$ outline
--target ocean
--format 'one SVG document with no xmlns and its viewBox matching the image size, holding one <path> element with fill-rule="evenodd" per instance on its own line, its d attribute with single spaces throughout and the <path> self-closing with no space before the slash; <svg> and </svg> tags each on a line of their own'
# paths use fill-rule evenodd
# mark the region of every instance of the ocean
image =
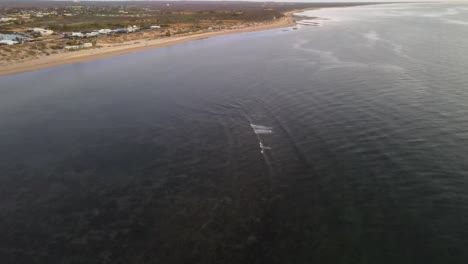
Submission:
<svg viewBox="0 0 468 264">
<path fill-rule="evenodd" d="M 148 51 L 8 76 L 0 78 L 0 263 L 380 263 L 468 263 L 468 4 L 388 4 L 316 10 L 302 13 L 320 25 L 221 36 Z"/>
</svg>

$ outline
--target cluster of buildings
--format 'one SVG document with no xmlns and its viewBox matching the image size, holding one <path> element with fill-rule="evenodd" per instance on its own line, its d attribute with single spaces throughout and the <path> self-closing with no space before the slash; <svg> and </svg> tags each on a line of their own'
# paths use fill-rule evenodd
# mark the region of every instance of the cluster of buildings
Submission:
<svg viewBox="0 0 468 264">
<path fill-rule="evenodd" d="M 65 39 L 66 38 L 75 38 L 96 37 L 102 35 L 108 35 L 114 33 L 122 33 L 120 34 L 128 33 L 132 33 L 137 31 L 141 29 L 140 28 L 134 25 L 135 26 L 131 26 L 124 28 L 120 28 L 112 30 L 113 29 L 101 29 L 93 31 L 85 32 L 73 32 L 70 34 L 63 34 Z M 55 33 L 54 31 L 42 28 L 34 28 L 29 31 L 29 32 L 35 34 L 37 34 L 41 36 L 47 36 L 52 35 Z M 151 26 L 151 27 L 147 29 L 160 29 L 160 26 Z"/>
<path fill-rule="evenodd" d="M 52 16 L 56 16 L 59 14 L 56 11 L 48 12 L 37 11 L 37 12 L 32 13 L 32 16 L 40 18 L 43 17 Z"/>
<path fill-rule="evenodd" d="M 76 16 L 82 14 L 90 12 L 89 10 L 84 10 L 82 6 L 75 5 L 65 8 L 45 8 L 40 10 L 36 9 L 31 9 L 29 10 L 25 9 L 15 12 L 10 12 L 3 14 L 0 18 L 0 23 L 11 23 L 15 21 L 22 20 L 29 20 L 40 19 L 46 17 L 55 17 L 59 16 L 66 17 Z"/>
<path fill-rule="evenodd" d="M 92 6 L 73 5 L 65 8 L 45 8 L 40 10 L 34 9 L 29 10 L 25 9 L 15 12 L 11 12 L 3 15 L 0 19 L 0 23 L 10 23 L 14 21 L 22 19 L 27 20 L 38 18 L 51 17 L 58 17 L 56 16 L 69 17 L 76 16 L 86 14 L 91 14 L 97 16 L 140 16 L 141 14 L 136 15 L 122 9 L 118 11 L 114 12 L 109 12 L 109 10 L 114 11 L 113 9 L 96 7 Z"/>
<path fill-rule="evenodd" d="M 131 27 L 124 28 L 114 29 L 116 30 L 108 29 L 101 29 L 89 32 L 73 32 L 70 34 L 64 34 L 65 39 L 66 38 L 79 38 L 92 37 L 96 37 L 102 35 L 106 35 L 114 33 L 131 33 L 136 31 L 140 29 L 139 28 L 135 26 L 129 26 Z"/>
<path fill-rule="evenodd" d="M 93 31 L 85 32 L 73 32 L 70 34 L 63 33 L 64 38 L 82 38 L 95 37 L 104 35 L 115 34 L 122 34 L 131 33 L 142 30 L 138 27 L 134 25 L 123 28 L 111 29 L 101 29 Z M 0 34 L 0 45 L 14 45 L 22 42 L 34 40 L 29 38 L 21 34 L 17 34 L 17 38 L 3 38 Z M 44 36 L 57 35 L 54 31 L 47 29 L 35 27 L 26 32 L 35 37 L 40 36 Z M 68 46 L 64 48 L 70 50 L 76 49 L 89 48 L 89 43 L 84 43 L 86 44 L 75 46 Z M 157 25 L 142 28 L 148 30 L 157 30 L 161 29 L 161 26 Z"/>
<path fill-rule="evenodd" d="M 122 34 L 137 32 L 137 31 L 141 30 L 140 28 L 134 25 L 133 26 L 129 26 L 125 28 L 109 29 L 101 29 L 89 32 L 73 32 L 70 34 L 64 34 L 65 39 L 66 38 L 77 38 L 92 37 L 96 37 L 102 35 L 107 35 L 115 33 Z M 160 26 L 151 26 L 145 29 L 157 30 L 161 28 Z"/>
<path fill-rule="evenodd" d="M 24 11 L 22 12 L 10 14 L 9 15 L 5 17 L 1 17 L 0 20 L 1 23 L 6 23 L 15 21 L 19 19 L 25 19 L 40 18 L 52 16 L 58 16 L 59 14 L 55 11 L 45 12 L 47 11 Z M 64 15 L 65 17 L 65 14 L 61 14 Z"/>
</svg>

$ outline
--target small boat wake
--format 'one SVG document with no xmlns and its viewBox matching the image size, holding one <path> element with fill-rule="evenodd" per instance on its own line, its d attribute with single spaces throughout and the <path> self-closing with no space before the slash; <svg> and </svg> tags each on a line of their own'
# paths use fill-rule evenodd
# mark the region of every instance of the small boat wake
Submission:
<svg viewBox="0 0 468 264">
<path fill-rule="evenodd" d="M 273 148 L 265 146 L 264 146 L 262 142 L 259 143 L 259 144 L 261 151 L 260 151 L 263 155 L 264 151 L 265 150 L 270 150 Z"/>
<path fill-rule="evenodd" d="M 257 125 L 250 123 L 250 125 L 254 132 L 257 136 L 259 143 L 260 151 L 263 155 L 265 150 L 270 150 L 273 148 L 264 145 L 264 144 L 260 136 L 260 135 L 267 134 L 273 134 L 273 129 L 274 128 L 265 126 Z"/>
<path fill-rule="evenodd" d="M 261 134 L 272 134 L 273 132 L 273 128 L 271 127 L 264 126 L 251 124 L 250 125 L 254 131 L 254 133 L 258 135 Z"/>
</svg>

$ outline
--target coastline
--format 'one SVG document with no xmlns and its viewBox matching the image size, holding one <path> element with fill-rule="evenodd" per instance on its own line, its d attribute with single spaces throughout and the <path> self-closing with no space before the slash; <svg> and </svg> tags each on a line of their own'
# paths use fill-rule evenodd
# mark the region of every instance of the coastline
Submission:
<svg viewBox="0 0 468 264">
<path fill-rule="evenodd" d="M 28 61 L 16 63 L 4 66 L 0 66 L 0 76 L 4 76 L 16 74 L 52 67 L 88 61 L 110 57 L 132 53 L 152 49 L 160 48 L 185 43 L 191 41 L 231 34 L 251 32 L 282 28 L 288 27 L 296 25 L 294 17 L 294 13 L 317 9 L 319 8 L 306 8 L 308 9 L 295 10 L 284 13 L 285 16 L 278 20 L 263 24 L 243 28 L 213 32 L 198 33 L 182 36 L 176 36 L 159 39 L 149 40 L 132 41 L 132 43 L 122 43 L 118 45 L 78 51 L 67 53 L 56 54 Z"/>
</svg>

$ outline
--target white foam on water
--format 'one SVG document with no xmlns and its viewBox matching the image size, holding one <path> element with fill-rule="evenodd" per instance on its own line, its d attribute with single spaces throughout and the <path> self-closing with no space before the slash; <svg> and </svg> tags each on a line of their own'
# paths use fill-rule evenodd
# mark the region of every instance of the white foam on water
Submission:
<svg viewBox="0 0 468 264">
<path fill-rule="evenodd" d="M 265 150 L 270 150 L 273 148 L 266 146 L 265 147 L 261 141 L 260 140 L 259 144 L 261 151 L 260 151 L 263 155 L 264 151 Z"/>
<path fill-rule="evenodd" d="M 254 133 L 258 135 L 261 134 L 272 134 L 273 132 L 273 128 L 271 127 L 264 126 L 251 124 L 250 125 L 254 131 Z"/>
<path fill-rule="evenodd" d="M 273 148 L 264 145 L 260 136 L 260 135 L 265 134 L 272 134 L 273 132 L 273 128 L 271 127 L 259 125 L 256 125 L 251 123 L 250 125 L 257 137 L 259 144 L 260 149 L 260 153 L 263 154 L 265 150 L 270 150 Z"/>
<path fill-rule="evenodd" d="M 322 20 L 318 19 L 304 19 L 297 21 L 297 25 L 300 26 L 319 26 L 323 25 Z"/>
</svg>

